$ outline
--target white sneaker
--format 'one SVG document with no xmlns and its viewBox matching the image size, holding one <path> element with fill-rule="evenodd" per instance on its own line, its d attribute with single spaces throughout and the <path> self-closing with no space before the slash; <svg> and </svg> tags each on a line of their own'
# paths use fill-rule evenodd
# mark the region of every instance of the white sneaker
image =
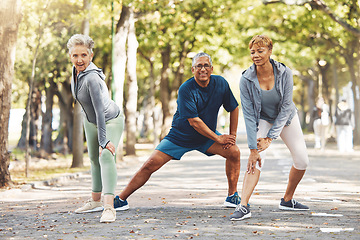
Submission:
<svg viewBox="0 0 360 240">
<path fill-rule="evenodd" d="M 103 210 L 103 207 L 101 202 L 97 202 L 90 198 L 90 200 L 89 198 L 83 206 L 75 210 L 75 213 L 83 213 L 94 212 Z"/>
<path fill-rule="evenodd" d="M 104 206 L 104 210 L 101 217 L 100 221 L 101 223 L 114 222 L 116 218 L 116 211 L 113 206 L 112 206 L 108 204 Z"/>
</svg>

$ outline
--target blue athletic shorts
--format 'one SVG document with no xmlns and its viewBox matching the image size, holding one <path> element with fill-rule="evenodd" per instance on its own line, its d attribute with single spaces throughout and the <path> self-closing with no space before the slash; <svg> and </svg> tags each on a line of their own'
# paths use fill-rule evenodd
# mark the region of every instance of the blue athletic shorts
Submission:
<svg viewBox="0 0 360 240">
<path fill-rule="evenodd" d="M 156 148 L 155 150 L 157 150 L 169 155 L 174 159 L 176 160 L 180 160 L 183 155 L 187 152 L 194 150 L 196 150 L 208 156 L 210 156 L 215 155 L 210 153 L 205 152 L 216 142 L 210 139 L 203 144 L 198 147 L 192 148 L 180 147 L 182 146 L 177 145 L 166 139 L 163 139 Z M 216 132 L 217 135 L 221 135 L 217 130 Z"/>
</svg>

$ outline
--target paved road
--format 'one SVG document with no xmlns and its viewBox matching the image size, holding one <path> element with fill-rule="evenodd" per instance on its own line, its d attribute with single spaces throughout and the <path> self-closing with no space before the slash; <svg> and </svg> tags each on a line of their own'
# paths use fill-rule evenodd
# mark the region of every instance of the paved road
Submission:
<svg viewBox="0 0 360 240">
<path fill-rule="evenodd" d="M 13 189 L 0 192 L 0 239 L 360 239 L 360 150 L 350 154 L 339 154 L 333 144 L 324 152 L 316 151 L 309 146 L 310 165 L 306 174 L 297 191 L 296 199 L 312 208 L 309 212 L 289 212 L 278 210 L 278 205 L 286 186 L 288 174 L 291 164 L 290 156 L 281 139 L 273 142 L 258 185 L 250 201 L 253 217 L 244 221 L 229 221 L 229 216 L 233 213 L 233 209 L 223 208 L 222 204 L 227 193 L 227 188 L 223 158 L 215 156 L 210 158 L 195 152 L 189 153 L 180 161 L 172 161 L 154 174 L 148 183 L 129 198 L 130 210 L 118 212 L 116 222 L 107 224 L 99 223 L 100 213 L 76 214 L 72 211 L 80 206 L 89 196 L 91 176 L 87 173 L 74 174 L 53 181 L 51 187 L 35 183 L 34 188 L 26 186 L 21 189 Z M 145 159 L 127 158 L 125 163 L 119 164 L 118 191 L 122 189 Z M 247 145 L 241 141 L 239 145 L 242 151 L 240 189 L 248 155 Z"/>
</svg>

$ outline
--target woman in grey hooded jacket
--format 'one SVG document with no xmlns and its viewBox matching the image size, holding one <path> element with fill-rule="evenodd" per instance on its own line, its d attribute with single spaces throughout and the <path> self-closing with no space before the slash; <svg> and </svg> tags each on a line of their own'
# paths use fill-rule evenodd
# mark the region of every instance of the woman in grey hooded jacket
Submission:
<svg viewBox="0 0 360 240">
<path fill-rule="evenodd" d="M 259 180 L 261 170 L 266 154 L 266 150 L 270 145 L 272 141 L 280 136 L 287 146 L 293 158 L 293 165 L 290 171 L 288 186 L 279 206 L 283 210 L 309 210 L 307 206 L 301 204 L 293 199 L 294 192 L 298 184 L 302 178 L 309 162 L 305 143 L 296 108 L 292 100 L 293 84 L 293 79 L 291 70 L 283 64 L 276 61 L 270 58 L 272 51 L 273 44 L 271 39 L 263 35 L 255 35 L 249 43 L 251 58 L 254 63 L 250 68 L 243 72 L 240 83 L 240 93 L 242 109 L 244 116 L 247 134 L 248 144 L 250 150 L 250 154 L 244 179 L 241 197 L 241 202 L 230 219 L 233 220 L 240 220 L 251 217 L 250 207 L 248 203 L 252 193 Z"/>
<path fill-rule="evenodd" d="M 76 104 L 80 104 L 82 108 L 84 116 L 84 126 L 89 156 L 91 164 L 92 184 L 92 197 L 86 202 L 84 206 L 75 210 L 76 213 L 84 213 L 104 210 L 99 222 L 113 222 L 116 218 L 116 212 L 113 205 L 113 201 L 117 178 L 117 173 L 115 159 L 116 148 L 119 142 L 123 131 L 124 119 L 119 107 L 110 99 L 108 89 L 105 83 L 105 76 L 102 71 L 92 62 L 94 41 L 88 36 L 79 34 L 75 34 L 69 40 L 67 44 L 70 59 L 73 64 L 71 83 L 71 89 Z M 102 206 L 101 199 L 102 192 L 104 195 L 104 207 Z"/>
</svg>

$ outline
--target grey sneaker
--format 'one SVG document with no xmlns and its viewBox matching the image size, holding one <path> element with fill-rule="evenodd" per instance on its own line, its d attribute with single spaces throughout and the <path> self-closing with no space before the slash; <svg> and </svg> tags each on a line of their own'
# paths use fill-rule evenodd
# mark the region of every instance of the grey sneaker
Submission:
<svg viewBox="0 0 360 240">
<path fill-rule="evenodd" d="M 101 202 L 97 202 L 90 198 L 90 200 L 89 198 L 83 206 L 75 210 L 75 213 L 86 213 L 91 212 L 102 211 L 103 209 L 102 203 Z"/>
<path fill-rule="evenodd" d="M 114 222 L 116 219 L 116 212 L 113 206 L 112 206 L 108 204 L 104 206 L 104 210 L 101 217 L 100 222 L 103 223 Z"/>
<path fill-rule="evenodd" d="M 283 210 L 300 211 L 305 211 L 309 210 L 309 207 L 298 202 L 294 199 L 292 199 L 286 202 L 282 197 L 279 205 L 279 209 Z"/>
<path fill-rule="evenodd" d="M 231 215 L 230 220 L 241 220 L 252 217 L 251 216 L 250 207 L 244 206 L 240 204 L 236 207 L 236 208 L 233 214 Z"/>
</svg>

